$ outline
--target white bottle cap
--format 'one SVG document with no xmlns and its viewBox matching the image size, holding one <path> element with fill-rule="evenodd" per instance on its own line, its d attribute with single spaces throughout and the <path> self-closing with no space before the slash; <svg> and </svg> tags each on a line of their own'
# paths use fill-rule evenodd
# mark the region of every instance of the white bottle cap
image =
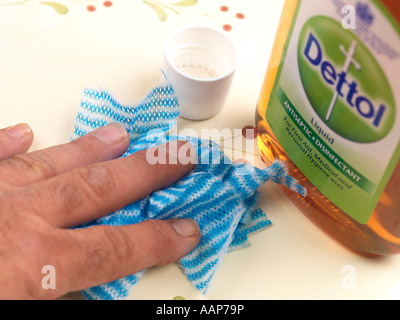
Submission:
<svg viewBox="0 0 400 320">
<path fill-rule="evenodd" d="M 211 27 L 201 26 L 189 26 L 181 29 L 174 33 L 168 40 L 163 68 L 167 79 L 170 83 L 180 103 L 180 116 L 187 119 L 194 120 L 202 120 L 210 118 L 220 112 L 224 106 L 230 89 L 237 63 L 237 52 L 234 43 L 224 34 L 220 31 Z"/>
</svg>

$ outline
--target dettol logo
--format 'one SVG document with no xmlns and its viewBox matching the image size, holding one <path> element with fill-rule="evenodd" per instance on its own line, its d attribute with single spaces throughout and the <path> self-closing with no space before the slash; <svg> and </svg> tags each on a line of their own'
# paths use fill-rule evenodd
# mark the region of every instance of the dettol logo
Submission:
<svg viewBox="0 0 400 320">
<path fill-rule="evenodd" d="M 367 47 L 349 30 L 343 29 L 340 23 L 328 17 L 322 16 L 316 16 L 306 22 L 300 34 L 298 46 L 298 59 L 300 76 L 307 97 L 311 105 L 323 122 L 336 133 L 349 140 L 362 143 L 370 143 L 380 140 L 388 134 L 394 125 L 395 113 L 395 104 L 393 94 L 388 81 L 381 67 Z"/>
</svg>

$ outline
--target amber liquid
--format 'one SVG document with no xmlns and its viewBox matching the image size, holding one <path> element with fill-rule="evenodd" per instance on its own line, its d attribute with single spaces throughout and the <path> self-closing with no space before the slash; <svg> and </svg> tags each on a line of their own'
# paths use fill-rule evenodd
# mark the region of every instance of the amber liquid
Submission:
<svg viewBox="0 0 400 320">
<path fill-rule="evenodd" d="M 328 234 L 353 251 L 366 256 L 386 255 L 400 253 L 400 160 L 398 163 L 368 223 L 362 225 L 350 217 L 322 194 L 302 173 L 290 159 L 278 142 L 267 123 L 265 116 L 270 94 L 273 86 L 293 17 L 297 4 L 297 0 L 287 0 L 284 7 L 273 50 L 257 108 L 256 119 L 260 150 L 264 161 L 271 164 L 276 158 L 286 162 L 292 176 L 307 189 L 308 194 L 305 198 L 287 189 L 282 187 L 289 198 L 307 217 Z M 400 16 L 400 1 L 396 0 L 380 1 L 388 8 L 398 21 Z"/>
</svg>

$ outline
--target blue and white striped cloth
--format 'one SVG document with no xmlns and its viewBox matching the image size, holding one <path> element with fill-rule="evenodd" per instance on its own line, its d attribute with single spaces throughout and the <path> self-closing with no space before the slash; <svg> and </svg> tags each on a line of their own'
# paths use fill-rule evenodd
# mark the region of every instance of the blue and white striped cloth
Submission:
<svg viewBox="0 0 400 320">
<path fill-rule="evenodd" d="M 72 139 L 82 136 L 101 126 L 114 122 L 121 122 L 130 133 L 131 141 L 129 149 L 123 156 L 176 139 L 190 141 L 195 147 L 199 162 L 189 174 L 168 188 L 155 192 L 143 199 L 105 217 L 92 222 L 84 227 L 101 224 L 108 225 L 122 225 L 133 224 L 150 219 L 192 218 L 200 225 L 201 239 L 199 244 L 194 250 L 179 261 L 188 278 L 198 290 L 205 293 L 209 286 L 210 282 L 227 252 L 249 246 L 248 235 L 268 227 L 271 223 L 262 210 L 257 207 L 257 188 L 269 180 L 286 186 L 303 195 L 307 194 L 305 189 L 298 185 L 295 180 L 286 174 L 284 164 L 277 162 L 263 171 L 250 165 L 236 163 L 227 158 L 216 143 L 198 138 L 172 136 L 167 133 L 175 126 L 179 110 L 179 104 L 170 85 L 160 85 L 152 90 L 138 106 L 123 106 L 116 102 L 110 94 L 104 91 L 86 90 L 76 119 L 75 128 Z M 83 290 L 84 295 L 89 299 L 121 299 L 127 296 L 133 285 L 137 282 L 144 271 L 103 285 Z M 208 156 L 210 161 L 200 161 Z"/>
</svg>

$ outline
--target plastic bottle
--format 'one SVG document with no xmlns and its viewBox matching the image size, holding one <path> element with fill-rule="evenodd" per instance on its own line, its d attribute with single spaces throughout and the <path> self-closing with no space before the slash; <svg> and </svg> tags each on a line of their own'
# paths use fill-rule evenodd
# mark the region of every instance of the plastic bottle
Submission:
<svg viewBox="0 0 400 320">
<path fill-rule="evenodd" d="M 400 253 L 400 46 L 400 1 L 394 0 L 322 0 L 286 0 L 265 79 L 257 107 L 256 117 L 259 145 L 264 161 L 271 163 L 278 157 L 288 164 L 290 172 L 309 192 L 306 198 L 286 190 L 287 195 L 302 212 L 324 231 L 353 251 L 368 256 L 384 255 Z"/>
</svg>

